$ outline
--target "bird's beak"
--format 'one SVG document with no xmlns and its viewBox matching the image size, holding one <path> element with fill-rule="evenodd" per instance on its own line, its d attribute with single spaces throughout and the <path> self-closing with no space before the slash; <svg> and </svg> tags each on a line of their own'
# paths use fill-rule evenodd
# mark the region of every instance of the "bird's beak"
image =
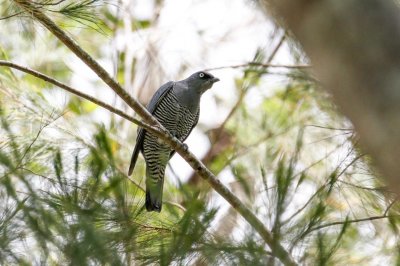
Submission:
<svg viewBox="0 0 400 266">
<path fill-rule="evenodd" d="M 215 77 L 212 79 L 212 83 L 214 83 L 220 81 L 220 79 Z"/>
</svg>

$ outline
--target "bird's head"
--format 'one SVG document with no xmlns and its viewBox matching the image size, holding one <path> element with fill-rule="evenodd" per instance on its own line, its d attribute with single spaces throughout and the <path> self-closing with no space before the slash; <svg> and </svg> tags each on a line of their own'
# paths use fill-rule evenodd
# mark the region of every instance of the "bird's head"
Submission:
<svg viewBox="0 0 400 266">
<path fill-rule="evenodd" d="M 191 75 L 187 80 L 189 87 L 194 89 L 200 93 L 202 94 L 203 93 L 212 87 L 214 83 L 219 81 L 219 79 L 215 77 L 211 74 L 202 70 Z"/>
</svg>

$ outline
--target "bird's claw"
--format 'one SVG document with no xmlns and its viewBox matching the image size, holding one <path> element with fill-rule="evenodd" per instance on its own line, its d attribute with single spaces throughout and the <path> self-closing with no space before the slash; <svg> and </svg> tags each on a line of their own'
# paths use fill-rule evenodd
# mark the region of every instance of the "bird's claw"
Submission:
<svg viewBox="0 0 400 266">
<path fill-rule="evenodd" d="M 187 144 L 183 143 L 183 148 L 185 151 L 189 151 L 187 150 L 189 149 Z"/>
</svg>

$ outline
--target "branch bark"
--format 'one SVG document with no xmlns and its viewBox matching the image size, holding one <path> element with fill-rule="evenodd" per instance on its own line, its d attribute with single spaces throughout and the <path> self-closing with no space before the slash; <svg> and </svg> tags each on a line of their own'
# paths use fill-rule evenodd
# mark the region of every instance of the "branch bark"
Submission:
<svg viewBox="0 0 400 266">
<path fill-rule="evenodd" d="M 248 63 L 239 64 L 226 66 L 215 67 L 206 69 L 206 71 L 218 70 L 232 68 L 232 69 L 241 68 L 247 68 L 251 66 L 257 66 L 265 68 L 277 68 L 296 69 L 308 69 L 312 67 L 311 65 L 302 64 L 294 65 L 282 65 L 267 63 L 252 62 L 248 62 Z"/>
<path fill-rule="evenodd" d="M 24 72 L 42 80 L 52 84 L 69 92 L 89 101 L 110 111 L 111 112 L 116 114 L 123 118 L 124 118 L 144 128 L 149 131 L 154 133 L 157 131 L 159 131 L 157 127 L 154 127 L 145 123 L 144 122 L 133 117 L 128 115 L 121 110 L 117 109 L 110 105 L 82 92 L 71 87 L 61 82 L 42 73 L 32 69 L 4 60 L 0 60 L 0 66 L 12 68 Z"/>
<path fill-rule="evenodd" d="M 122 111 L 116 108 L 93 97 L 75 89 L 44 74 L 29 68 L 4 60 L 0 60 L 0 66 L 8 67 L 16 69 L 31 75 L 44 81 L 48 82 L 82 98 L 87 100 L 112 112 L 127 120 L 132 122 L 144 128 L 149 131 L 154 133 L 159 131 L 158 128 L 149 125 L 133 117 L 128 115 Z M 164 203 L 174 206 L 185 212 L 185 208 L 179 204 L 171 201 L 164 201 Z M 131 182 L 142 191 L 146 191 L 139 184 L 128 176 L 127 177 L 130 182 Z M 39 136 L 40 132 L 39 132 L 36 138 Z M 29 169 L 24 169 L 30 171 Z"/>
<path fill-rule="evenodd" d="M 231 205 L 259 234 L 269 247 L 274 255 L 285 265 L 297 265 L 285 248 L 281 244 L 274 240 L 272 234 L 250 209 L 246 206 L 225 186 L 216 178 L 212 172 L 205 167 L 203 163 L 196 158 L 193 154 L 186 150 L 182 143 L 172 136 L 145 108 L 125 91 L 118 82 L 117 82 L 85 51 L 77 44 L 46 15 L 41 10 L 37 8 L 29 0 L 14 0 L 14 2 L 20 6 L 31 15 L 51 32 L 88 66 L 123 100 L 145 120 L 146 122 L 159 128 L 159 131 L 153 134 L 162 139 L 182 156 L 197 173 L 213 187 L 224 199 L 228 201 Z"/>
<path fill-rule="evenodd" d="M 390 218 L 399 218 L 400 216 L 400 215 L 389 215 L 386 214 L 378 216 L 373 216 L 362 218 L 352 220 L 338 221 L 324 224 L 311 228 L 306 232 L 309 233 L 310 233 L 314 231 L 333 226 L 340 225 L 355 223 L 372 221 L 381 219 Z"/>
<path fill-rule="evenodd" d="M 360 136 L 361 145 L 373 158 L 374 163 L 380 171 L 395 188 L 400 193 L 400 184 L 399 179 L 400 165 L 397 160 L 400 156 L 400 95 L 399 91 L 400 81 L 400 57 L 398 53 L 400 46 L 400 27 L 399 6 L 393 1 L 368 0 L 360 1 L 351 0 L 347 1 L 327 0 L 316 1 L 306 0 L 291 1 L 287 0 L 259 0 L 260 4 L 282 25 L 290 29 L 311 60 L 314 72 L 326 88 L 330 90 L 336 102 L 346 116 L 350 118 Z"/>
</svg>

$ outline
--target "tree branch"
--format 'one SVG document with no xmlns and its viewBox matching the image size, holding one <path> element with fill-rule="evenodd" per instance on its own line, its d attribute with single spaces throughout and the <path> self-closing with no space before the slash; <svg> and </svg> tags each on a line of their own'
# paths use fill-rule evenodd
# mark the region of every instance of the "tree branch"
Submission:
<svg viewBox="0 0 400 266">
<path fill-rule="evenodd" d="M 383 214 L 385 215 L 367 217 L 358 219 L 341 221 L 338 221 L 330 223 L 323 224 L 319 226 L 313 227 L 315 228 L 310 228 L 307 232 L 307 234 L 314 231 L 322 229 L 328 227 L 339 225 L 354 223 L 370 221 L 387 218 L 392 218 L 390 217 L 396 218 L 400 217 L 400 215 L 389 215 Z"/>
<path fill-rule="evenodd" d="M 257 66 L 265 68 L 278 68 L 297 69 L 309 69 L 313 67 L 310 65 L 283 65 L 266 63 L 254 62 L 246 62 L 248 63 L 234 65 L 226 66 L 215 67 L 206 69 L 206 71 L 208 71 L 224 69 L 233 68 L 231 69 L 240 68 L 244 68 L 252 66 Z"/>
<path fill-rule="evenodd" d="M 225 186 L 219 181 L 209 169 L 190 152 L 186 150 L 182 143 L 171 135 L 140 103 L 133 98 L 122 88 L 120 84 L 113 79 L 92 57 L 77 44 L 47 16 L 40 10 L 33 5 L 30 1 L 24 0 L 13 0 L 29 13 L 52 33 L 89 67 L 123 100 L 134 110 L 148 123 L 159 127 L 160 131 L 153 134 L 162 139 L 182 156 L 198 174 L 212 186 L 223 198 L 229 202 L 260 235 L 270 248 L 272 252 L 280 261 L 286 265 L 297 265 L 290 255 L 281 244 L 274 240 L 272 234 L 250 209 L 246 206 Z"/>
<path fill-rule="evenodd" d="M 311 195 L 305 204 L 297 210 L 289 217 L 282 222 L 282 224 L 286 224 L 291 221 L 291 220 L 305 209 L 313 200 L 316 197 L 333 181 L 338 181 L 340 176 L 342 176 L 348 168 L 356 162 L 366 154 L 362 154 L 357 156 L 347 165 L 344 168 L 339 174 L 335 175 L 334 179 L 333 180 L 330 178 L 334 172 L 335 173 L 339 169 L 344 161 L 343 159 L 341 163 L 340 163 L 328 178 L 323 185 L 322 185 L 315 191 L 313 195 Z M 322 159 L 317 161 L 316 163 L 317 163 L 331 155 L 332 153 L 336 151 L 336 147 L 335 149 L 333 149 L 326 155 Z M 316 164 L 314 163 L 302 171 L 297 174 L 292 177 L 294 177 L 302 173 L 303 173 Z M 351 152 L 349 152 L 345 158 L 347 159 L 350 156 Z M 343 144 L 338 145 L 342 147 Z"/>
<path fill-rule="evenodd" d="M 116 114 L 123 118 L 124 118 L 142 127 L 151 132 L 158 131 L 158 128 L 147 124 L 133 117 L 128 115 L 122 111 L 116 108 L 93 97 L 75 89 L 61 82 L 42 73 L 32 69 L 4 60 L 0 60 L 0 66 L 3 66 L 16 69 L 26 73 L 52 84 L 69 92 L 87 100 L 110 111 L 111 112 Z"/>
<path fill-rule="evenodd" d="M 22 14 L 24 12 L 18 12 L 4 17 L 0 17 L 0 20 L 4 20 L 12 18 L 16 16 L 18 16 Z"/>
</svg>

